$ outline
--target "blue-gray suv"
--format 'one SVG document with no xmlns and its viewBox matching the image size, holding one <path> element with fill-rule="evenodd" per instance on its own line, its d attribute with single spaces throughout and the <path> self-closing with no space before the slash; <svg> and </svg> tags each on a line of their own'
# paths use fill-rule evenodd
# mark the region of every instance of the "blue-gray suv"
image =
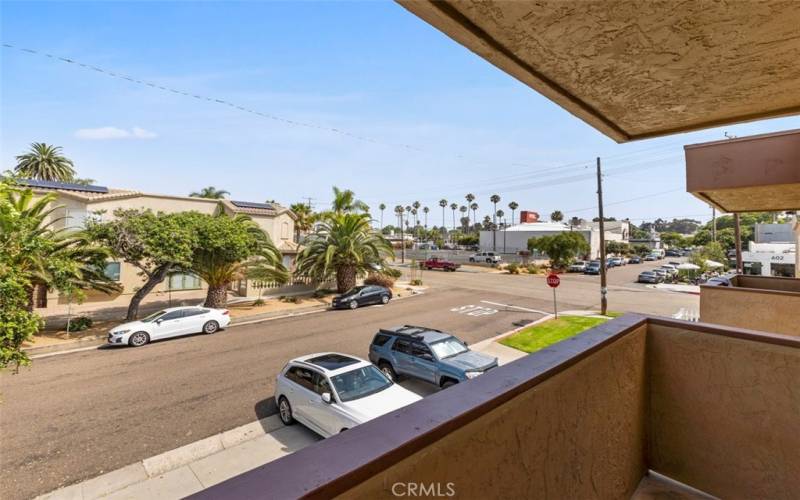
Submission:
<svg viewBox="0 0 800 500">
<path fill-rule="evenodd" d="M 429 382 L 444 388 L 478 376 L 499 365 L 496 358 L 472 351 L 468 348 L 467 344 L 454 336 L 432 328 L 406 325 L 381 330 L 376 334 L 370 346 L 369 357 L 390 379 L 397 380 L 399 376 L 408 376 Z"/>
</svg>

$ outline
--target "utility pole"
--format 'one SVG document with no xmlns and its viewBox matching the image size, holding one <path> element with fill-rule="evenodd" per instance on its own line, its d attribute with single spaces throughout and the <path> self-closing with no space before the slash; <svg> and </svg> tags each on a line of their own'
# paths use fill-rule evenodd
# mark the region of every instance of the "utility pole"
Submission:
<svg viewBox="0 0 800 500">
<path fill-rule="evenodd" d="M 601 161 L 600 157 L 597 157 L 596 172 L 597 170 L 597 189 L 598 201 L 599 221 L 600 243 L 600 269 L 601 291 L 601 314 L 606 316 L 607 310 L 607 293 L 606 270 L 606 255 L 604 231 L 604 214 L 603 209 L 602 186 Z"/>
<path fill-rule="evenodd" d="M 740 217 L 739 213 L 735 213 L 734 216 L 735 241 L 736 263 L 736 274 L 743 274 L 742 251 L 742 247 L 740 225 Z"/>
<path fill-rule="evenodd" d="M 716 219 L 716 210 L 714 206 L 712 206 L 712 239 L 715 243 L 717 240 L 717 233 L 716 228 L 717 230 Z"/>
</svg>

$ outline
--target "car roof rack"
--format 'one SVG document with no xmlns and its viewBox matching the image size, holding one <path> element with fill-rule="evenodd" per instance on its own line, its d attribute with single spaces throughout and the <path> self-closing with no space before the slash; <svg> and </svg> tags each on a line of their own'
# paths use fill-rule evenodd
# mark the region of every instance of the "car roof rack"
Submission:
<svg viewBox="0 0 800 500">
<path fill-rule="evenodd" d="M 418 338 L 422 337 L 422 333 L 429 332 L 445 333 L 440 330 L 428 327 L 409 325 L 404 325 L 402 326 L 387 328 L 382 328 L 381 331 L 390 334 L 414 338 Z"/>
</svg>

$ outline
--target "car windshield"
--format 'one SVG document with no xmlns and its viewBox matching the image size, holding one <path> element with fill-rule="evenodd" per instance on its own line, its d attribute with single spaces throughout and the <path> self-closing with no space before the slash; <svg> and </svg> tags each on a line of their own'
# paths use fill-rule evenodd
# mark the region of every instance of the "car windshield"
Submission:
<svg viewBox="0 0 800 500">
<path fill-rule="evenodd" d="M 159 318 L 161 316 L 167 312 L 163 310 L 152 314 L 142 319 L 141 321 L 147 323 L 152 322 Z"/>
<path fill-rule="evenodd" d="M 430 344 L 430 347 L 438 359 L 443 359 L 457 355 L 467 351 L 467 347 L 457 339 L 452 337 Z"/>
<path fill-rule="evenodd" d="M 356 294 L 365 288 L 366 287 L 360 286 L 359 287 L 355 287 L 346 292 L 342 295 L 342 297 L 346 297 L 351 296 Z"/>
<path fill-rule="evenodd" d="M 378 369 L 373 365 L 369 365 L 331 377 L 332 383 L 341 401 L 346 402 L 362 398 L 381 391 L 391 386 L 392 382 Z"/>
</svg>

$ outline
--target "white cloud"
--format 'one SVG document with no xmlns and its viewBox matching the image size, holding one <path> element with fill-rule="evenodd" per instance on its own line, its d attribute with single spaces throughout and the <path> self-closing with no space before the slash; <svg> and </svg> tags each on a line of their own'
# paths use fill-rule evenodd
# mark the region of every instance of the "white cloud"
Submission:
<svg viewBox="0 0 800 500">
<path fill-rule="evenodd" d="M 74 134 L 78 139 L 93 140 L 133 139 L 151 139 L 157 137 L 156 133 L 147 130 L 139 127 L 134 127 L 129 130 L 111 126 L 106 127 L 78 129 Z"/>
</svg>

